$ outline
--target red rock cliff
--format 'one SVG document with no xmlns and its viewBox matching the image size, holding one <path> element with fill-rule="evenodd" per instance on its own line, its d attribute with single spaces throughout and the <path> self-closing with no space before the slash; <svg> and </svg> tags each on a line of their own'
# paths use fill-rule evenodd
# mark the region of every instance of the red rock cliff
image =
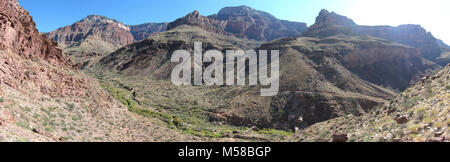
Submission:
<svg viewBox="0 0 450 162">
<path fill-rule="evenodd" d="M 22 56 L 26 58 L 39 58 L 43 59 L 47 61 L 53 65 L 60 65 L 65 66 L 67 64 L 63 55 L 61 51 L 53 41 L 48 39 L 44 35 L 40 34 L 36 27 L 35 23 L 32 18 L 27 11 L 20 6 L 17 0 L 0 0 L 0 49 L 6 50 L 9 49 L 13 52 Z"/>
<path fill-rule="evenodd" d="M 57 42 L 64 44 L 68 44 L 81 41 L 85 39 L 90 38 L 104 41 L 112 44 L 119 47 L 127 45 L 134 42 L 134 39 L 129 27 L 120 22 L 103 16 L 95 15 L 91 15 L 71 25 L 60 28 L 47 34 L 47 36 Z"/>
</svg>

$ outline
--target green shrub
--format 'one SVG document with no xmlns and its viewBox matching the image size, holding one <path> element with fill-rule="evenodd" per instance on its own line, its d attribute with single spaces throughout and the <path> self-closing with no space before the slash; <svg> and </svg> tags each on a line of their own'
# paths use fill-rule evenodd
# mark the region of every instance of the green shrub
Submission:
<svg viewBox="0 0 450 162">
<path fill-rule="evenodd" d="M 31 129 L 28 123 L 24 122 L 19 122 L 21 121 L 17 122 L 16 121 L 16 125 L 23 128 L 27 129 Z"/>
<path fill-rule="evenodd" d="M 81 116 L 79 115 L 74 115 L 76 116 L 72 116 L 72 120 L 75 121 L 81 120 Z"/>
<path fill-rule="evenodd" d="M 223 135 L 219 133 L 217 133 L 207 130 L 194 130 L 190 128 L 187 129 L 183 131 L 184 133 L 196 136 L 205 137 L 215 138 L 219 138 L 223 137 Z"/>
<path fill-rule="evenodd" d="M 74 111 L 75 105 L 74 103 L 73 103 L 67 103 L 66 105 L 68 110 L 72 111 L 73 109 Z"/>
<path fill-rule="evenodd" d="M 133 112 L 145 117 L 152 118 L 157 118 L 163 121 L 169 125 L 171 127 L 176 128 L 182 122 L 181 119 L 176 118 L 166 114 L 156 112 L 146 109 L 138 108 L 132 100 L 127 97 L 124 91 L 106 84 L 102 84 L 102 85 L 113 97 L 124 105 L 126 106 L 129 111 Z"/>
<path fill-rule="evenodd" d="M 427 117 L 423 119 L 423 122 L 426 124 L 428 124 L 432 122 L 433 120 L 431 119 L 433 118 Z"/>
<path fill-rule="evenodd" d="M 265 134 L 277 135 L 282 136 L 290 136 L 294 133 L 290 131 L 277 130 L 273 129 L 263 129 L 257 132 L 260 132 L 258 133 Z"/>
<path fill-rule="evenodd" d="M 433 125 L 433 127 L 438 128 L 442 128 L 444 126 L 443 122 L 439 121 L 435 122 Z"/>
<path fill-rule="evenodd" d="M 423 128 L 422 127 L 420 124 L 416 124 L 409 127 L 409 128 L 411 132 L 415 134 L 419 133 L 419 130 Z"/>
<path fill-rule="evenodd" d="M 414 106 L 421 100 L 422 100 L 422 98 L 418 96 L 408 99 L 405 99 L 401 104 L 402 107 L 406 108 L 410 108 Z"/>
</svg>

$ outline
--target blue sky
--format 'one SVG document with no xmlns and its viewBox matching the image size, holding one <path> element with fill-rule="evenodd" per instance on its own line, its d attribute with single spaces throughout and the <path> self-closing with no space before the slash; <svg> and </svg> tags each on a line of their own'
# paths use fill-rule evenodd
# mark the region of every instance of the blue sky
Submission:
<svg viewBox="0 0 450 162">
<path fill-rule="evenodd" d="M 420 24 L 430 31 L 437 37 L 450 44 L 450 24 L 447 17 L 450 16 L 450 10 L 447 8 L 450 4 L 449 0 L 379 0 L 375 1 L 365 0 L 19 0 L 22 6 L 30 12 L 36 22 L 38 29 L 42 32 L 46 32 L 51 31 L 63 26 L 69 25 L 89 15 L 94 14 L 106 16 L 123 22 L 130 25 L 141 24 L 147 22 L 169 22 L 181 17 L 194 10 L 199 10 L 201 15 L 209 15 L 217 13 L 222 8 L 228 6 L 233 6 L 246 5 L 256 9 L 268 12 L 280 19 L 303 22 L 306 22 L 309 26 L 314 22 L 315 18 L 321 9 L 327 9 L 352 18 L 357 23 L 363 25 L 390 25 L 395 26 L 401 24 Z"/>
</svg>

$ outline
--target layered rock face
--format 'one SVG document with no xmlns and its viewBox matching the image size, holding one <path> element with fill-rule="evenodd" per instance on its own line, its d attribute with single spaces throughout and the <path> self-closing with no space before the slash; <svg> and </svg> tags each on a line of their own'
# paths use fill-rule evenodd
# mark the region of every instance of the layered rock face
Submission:
<svg viewBox="0 0 450 162">
<path fill-rule="evenodd" d="M 48 39 L 44 36 L 40 34 L 36 28 L 35 24 L 28 12 L 22 8 L 19 4 L 17 0 L 4 0 L 0 2 L 0 49 L 9 49 L 13 52 L 18 54 L 26 58 L 40 58 L 45 60 L 49 62 L 54 65 L 68 65 L 60 50 L 53 41 Z"/>
<path fill-rule="evenodd" d="M 281 72 L 280 77 L 280 94 L 273 97 L 268 102 L 257 102 L 257 107 L 244 104 L 231 111 L 224 109 L 221 115 L 227 117 L 229 122 L 236 124 L 241 124 L 257 122 L 262 125 L 283 128 L 305 128 L 315 123 L 327 120 L 347 114 L 359 115 L 369 111 L 376 106 L 395 96 L 395 93 L 377 85 L 399 89 L 407 87 L 410 83 L 424 75 L 426 70 L 417 49 L 389 42 L 371 37 L 353 37 L 344 36 L 340 37 L 327 37 L 322 39 L 303 37 L 295 39 L 282 39 L 261 45 L 261 49 L 280 49 Z M 242 103 L 242 99 L 251 100 L 248 96 L 242 95 L 233 100 L 237 103 Z M 249 112 L 257 118 L 242 115 Z M 260 115 L 270 113 L 270 117 Z"/>
<path fill-rule="evenodd" d="M 91 15 L 69 26 L 63 27 L 51 32 L 45 34 L 47 37 L 57 42 L 59 46 L 63 49 L 63 53 L 71 57 L 71 59 L 78 67 L 83 68 L 90 65 L 91 62 L 96 60 L 107 54 L 135 41 L 130 28 L 122 23 L 112 19 L 103 16 Z"/>
<path fill-rule="evenodd" d="M 431 66 L 425 65 L 418 49 L 393 43 L 387 42 L 377 38 L 369 37 L 327 37 L 329 38 L 324 38 L 317 42 L 323 49 L 318 50 L 313 48 L 303 48 L 303 49 L 307 55 L 314 59 L 320 58 L 326 56 L 333 56 L 347 69 L 361 78 L 372 83 L 399 90 L 404 90 L 412 84 L 428 73 L 438 68 L 437 66 Z"/>
<path fill-rule="evenodd" d="M 373 83 L 400 90 L 404 90 L 421 77 L 434 70 L 439 69 L 438 65 L 428 62 L 422 58 L 431 55 L 428 51 L 433 51 L 436 47 L 427 45 L 427 42 L 433 44 L 433 39 L 436 43 L 436 39 L 419 26 L 407 25 L 397 27 L 381 26 L 359 26 L 350 19 L 344 16 L 339 15 L 333 12 L 331 13 L 326 10 L 322 10 L 316 19 L 316 23 L 309 28 L 304 36 L 316 37 L 321 38 L 323 43 L 334 46 L 337 45 L 343 45 L 336 51 L 322 50 L 322 54 L 336 54 L 345 67 L 362 78 Z M 400 43 L 406 45 L 395 45 L 389 41 Z M 347 40 L 338 38 L 347 36 Z M 439 49 L 433 53 L 440 53 Z M 421 43 L 411 43 L 413 42 L 423 42 Z M 405 46 L 410 45 L 411 47 Z"/>
<path fill-rule="evenodd" d="M 246 6 L 240 6 L 238 7 L 228 7 L 224 8 L 217 14 L 206 17 L 200 15 L 198 11 L 195 11 L 182 18 L 170 23 L 167 28 L 169 30 L 178 26 L 185 24 L 185 25 L 198 26 L 205 30 L 221 34 L 231 34 L 238 37 L 263 41 L 267 41 L 283 37 L 296 37 L 303 33 L 306 29 L 306 23 L 293 22 L 282 20 L 280 20 L 269 14 Z"/>
<path fill-rule="evenodd" d="M 358 26 L 353 29 L 353 32 L 360 34 L 365 34 L 386 39 L 392 41 L 414 47 L 419 48 L 421 53 L 423 57 L 429 60 L 434 61 L 441 55 L 441 51 L 436 38 L 419 25 L 401 25 L 396 27 L 384 26 Z"/>
<path fill-rule="evenodd" d="M 428 60 L 435 61 L 441 55 L 441 51 L 439 47 L 437 39 L 419 25 L 401 25 L 396 27 L 386 26 L 361 26 L 356 24 L 350 19 L 344 16 L 339 15 L 333 12 L 331 13 L 326 10 L 322 10 L 319 15 L 316 19 L 316 23 L 310 27 L 308 29 L 305 33 L 305 36 L 317 37 L 325 37 L 342 34 L 347 35 L 369 35 L 381 38 L 414 47 L 419 48 L 422 56 Z"/>
<path fill-rule="evenodd" d="M 57 42 L 59 46 L 63 49 L 63 53 L 71 57 L 72 61 L 79 68 L 83 69 L 107 54 L 111 53 L 120 48 L 133 42 L 142 40 L 155 33 L 166 31 L 167 23 L 149 23 L 138 25 L 126 25 L 116 20 L 107 18 L 106 16 L 91 15 L 69 26 L 63 27 L 51 32 L 45 34 L 47 37 Z"/>
<path fill-rule="evenodd" d="M 95 15 L 91 15 L 69 26 L 63 27 L 51 32 L 47 33 L 46 32 L 46 36 L 52 39 L 62 45 L 68 45 L 81 42 L 87 39 L 92 39 L 104 41 L 118 47 L 121 47 L 137 41 L 143 40 L 152 34 L 165 31 L 168 23 L 148 23 L 137 25 L 126 25 L 116 20 L 108 18 L 104 16 Z"/>
<path fill-rule="evenodd" d="M 76 42 L 80 42 L 88 38 L 93 39 L 101 40 L 112 44 L 118 46 L 123 46 L 134 42 L 134 38 L 130 31 L 130 27 L 127 26 L 122 23 L 112 19 L 102 16 L 95 15 L 91 15 L 69 26 L 63 27 L 61 28 L 46 34 L 50 38 L 59 43 L 64 44 L 70 44 Z"/>
<path fill-rule="evenodd" d="M 134 25 L 129 26 L 131 30 L 131 32 L 135 40 L 138 41 L 142 40 L 146 38 L 155 33 L 166 31 L 168 23 L 144 23 L 146 24 Z"/>
</svg>

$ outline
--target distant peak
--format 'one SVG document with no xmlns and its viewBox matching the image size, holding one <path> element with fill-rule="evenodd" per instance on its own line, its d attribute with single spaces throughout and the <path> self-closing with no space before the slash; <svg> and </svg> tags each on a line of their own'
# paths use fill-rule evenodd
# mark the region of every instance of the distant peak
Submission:
<svg viewBox="0 0 450 162">
<path fill-rule="evenodd" d="M 349 18 L 338 14 L 334 12 L 331 12 L 331 13 L 327 10 L 326 9 L 322 9 L 316 19 L 316 24 L 324 25 L 327 24 L 343 25 L 346 26 L 356 25 L 353 20 Z"/>
<path fill-rule="evenodd" d="M 235 7 L 238 8 L 249 11 L 249 10 L 253 10 L 254 9 L 250 7 L 245 5 L 243 5 Z"/>
<path fill-rule="evenodd" d="M 100 17 L 105 17 L 105 16 L 94 14 L 92 14 L 85 17 L 87 18 Z"/>
<path fill-rule="evenodd" d="M 111 22 L 122 24 L 124 24 L 114 19 L 109 18 L 105 16 L 93 14 L 94 15 L 89 15 L 84 18 L 81 20 L 79 21 L 82 22 L 99 21 L 104 22 L 102 21 Z"/>
<path fill-rule="evenodd" d="M 198 10 L 194 10 L 194 11 L 186 15 L 184 18 L 193 18 L 197 19 L 200 18 L 201 15 L 200 14 Z"/>
<path fill-rule="evenodd" d="M 195 10 L 190 14 L 197 17 L 201 15 L 200 14 L 198 10 Z"/>
<path fill-rule="evenodd" d="M 222 8 L 219 12 L 218 15 L 226 15 L 237 14 L 248 13 L 255 10 L 255 9 L 252 8 L 248 6 L 243 5 L 241 6 L 235 6 Z"/>
<path fill-rule="evenodd" d="M 326 9 L 322 9 L 319 14 L 319 16 L 325 16 L 331 13 L 327 10 Z"/>
<path fill-rule="evenodd" d="M 94 15 L 90 15 L 77 22 L 84 23 L 101 24 L 111 24 L 116 25 L 125 30 L 130 30 L 128 26 L 127 26 L 121 22 L 114 19 L 109 18 L 105 16 L 98 15 L 92 14 Z"/>
<path fill-rule="evenodd" d="M 242 6 L 234 6 L 224 7 L 223 9 L 231 8 L 232 9 L 236 9 L 245 10 L 250 11 L 248 10 L 252 10 L 254 9 L 250 7 L 245 5 L 240 5 Z"/>
<path fill-rule="evenodd" d="M 89 15 L 82 19 L 82 21 L 85 20 L 91 20 L 106 19 L 110 19 L 105 16 L 98 15 L 92 14 L 94 15 Z"/>
</svg>

